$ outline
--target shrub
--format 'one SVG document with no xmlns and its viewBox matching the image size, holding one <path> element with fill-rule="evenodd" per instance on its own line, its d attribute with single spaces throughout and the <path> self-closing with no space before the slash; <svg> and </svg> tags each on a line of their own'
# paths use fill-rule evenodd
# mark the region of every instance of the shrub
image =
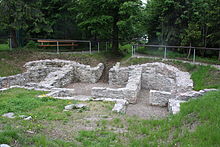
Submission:
<svg viewBox="0 0 220 147">
<path fill-rule="evenodd" d="M 39 44 L 31 40 L 26 44 L 25 48 L 38 48 L 38 46 Z"/>
<path fill-rule="evenodd" d="M 121 54 L 124 55 L 131 54 L 132 50 L 132 45 L 131 44 L 127 44 L 125 45 L 121 45 L 119 49 Z"/>
</svg>

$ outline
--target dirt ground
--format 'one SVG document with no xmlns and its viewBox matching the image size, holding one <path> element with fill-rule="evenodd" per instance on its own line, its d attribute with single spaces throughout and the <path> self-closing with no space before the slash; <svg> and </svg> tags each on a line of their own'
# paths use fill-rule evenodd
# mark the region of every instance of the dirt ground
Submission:
<svg viewBox="0 0 220 147">
<path fill-rule="evenodd" d="M 144 119 L 159 119 L 167 116 L 168 114 L 167 108 L 165 107 L 151 106 L 149 103 L 149 90 L 141 90 L 138 97 L 137 102 L 136 104 L 129 104 L 127 108 L 126 114 L 130 116 L 137 116 Z"/>
<path fill-rule="evenodd" d="M 131 116 L 135 116 L 139 117 L 143 119 L 159 119 L 167 116 L 168 114 L 167 108 L 165 107 L 151 106 L 149 103 L 149 90 L 141 90 L 136 104 L 129 104 L 127 108 L 126 115 Z M 75 90 L 76 94 L 76 95 L 80 95 L 91 96 L 91 91 L 93 87 L 102 87 L 117 88 L 121 88 L 119 87 L 111 86 L 107 83 L 100 82 L 92 84 L 90 83 L 73 83 L 67 86 L 67 88 L 72 88 Z"/>
<path fill-rule="evenodd" d="M 111 86 L 107 83 L 101 82 L 97 82 L 99 83 L 74 83 L 70 84 L 65 88 L 73 88 L 75 90 L 76 94 L 76 95 L 80 95 L 91 96 L 91 91 L 93 87 L 103 87 L 114 88 L 118 88 L 120 87 L 112 86 Z"/>
</svg>

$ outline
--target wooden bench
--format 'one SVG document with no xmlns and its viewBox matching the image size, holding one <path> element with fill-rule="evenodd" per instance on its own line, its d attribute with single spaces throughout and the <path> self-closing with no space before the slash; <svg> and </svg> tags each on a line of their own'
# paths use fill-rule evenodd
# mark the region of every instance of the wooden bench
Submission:
<svg viewBox="0 0 220 147">
<path fill-rule="evenodd" d="M 59 55 L 59 47 L 62 46 L 73 46 L 71 47 L 75 46 L 79 46 L 78 45 L 77 43 L 76 45 L 74 40 L 62 40 L 48 39 L 40 39 L 42 40 L 38 40 L 36 41 L 42 44 L 38 46 L 43 47 L 47 47 L 56 46 L 57 48 L 57 52 Z M 43 44 L 45 43 L 57 43 L 55 44 Z"/>
</svg>

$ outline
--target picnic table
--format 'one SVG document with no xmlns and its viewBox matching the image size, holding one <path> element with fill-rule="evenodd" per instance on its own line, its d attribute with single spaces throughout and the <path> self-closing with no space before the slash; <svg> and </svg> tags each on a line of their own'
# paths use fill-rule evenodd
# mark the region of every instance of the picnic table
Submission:
<svg viewBox="0 0 220 147">
<path fill-rule="evenodd" d="M 78 44 L 74 44 L 77 42 L 74 40 L 63 40 L 49 39 L 40 39 L 36 41 L 42 44 L 38 46 L 43 47 L 47 47 L 56 46 L 57 48 L 57 52 L 59 55 L 60 50 L 59 52 L 59 47 L 62 46 L 73 46 L 71 47 L 76 46 L 78 46 Z M 49 44 L 51 43 L 56 43 L 54 44 Z M 46 43 L 48 44 L 43 44 Z"/>
</svg>

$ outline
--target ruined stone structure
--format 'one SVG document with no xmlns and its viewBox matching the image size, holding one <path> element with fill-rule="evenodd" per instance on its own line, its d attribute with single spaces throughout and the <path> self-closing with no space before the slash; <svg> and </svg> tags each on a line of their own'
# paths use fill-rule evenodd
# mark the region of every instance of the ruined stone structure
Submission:
<svg viewBox="0 0 220 147">
<path fill-rule="evenodd" d="M 127 67 L 120 67 L 119 62 L 111 70 L 110 68 L 109 77 L 109 85 L 115 85 L 125 87 L 117 89 L 105 88 L 93 88 L 92 96 L 97 97 L 111 97 L 125 99 L 129 101 L 129 103 L 135 103 L 140 89 L 145 89 L 150 90 L 150 102 L 152 105 L 165 106 L 167 105 L 169 99 L 175 98 L 182 93 L 189 91 L 192 91 L 193 86 L 193 82 L 190 78 L 190 74 L 186 72 L 183 72 L 172 66 L 161 63 L 149 63 L 140 65 L 136 65 Z"/>
<path fill-rule="evenodd" d="M 119 86 L 123 88 L 113 89 L 115 88 L 95 87 L 92 90 L 92 96 L 96 98 L 109 98 L 124 99 L 131 103 L 136 103 L 138 98 L 138 94 L 141 89 L 150 90 L 149 102 L 151 105 L 160 106 L 164 107 L 168 105 L 170 113 L 175 114 L 179 111 L 180 103 L 186 102 L 189 99 L 198 97 L 204 94 L 204 93 L 216 89 L 203 90 L 197 91 L 193 91 L 193 82 L 190 77 L 192 76 L 187 72 L 181 71 L 175 67 L 162 63 L 150 63 L 139 65 L 135 65 L 127 67 L 120 67 L 120 63 L 117 63 L 114 67 L 110 69 L 109 74 L 109 84 Z"/>
<path fill-rule="evenodd" d="M 7 90 L 7 88 L 12 88 L 16 87 L 39 90 L 49 91 L 48 96 L 60 99 L 71 99 L 83 101 L 91 100 L 96 101 L 111 101 L 116 102 L 113 111 L 125 113 L 127 103 L 136 103 L 141 89 L 150 91 L 149 98 L 149 104 L 157 106 L 168 106 L 169 111 L 174 114 L 179 111 L 180 103 L 186 102 L 189 98 L 200 96 L 209 91 L 213 90 L 215 89 L 208 89 L 197 91 L 193 91 L 193 82 L 190 78 L 190 74 L 186 72 L 183 72 L 172 66 L 162 63 L 150 63 L 139 65 L 135 65 L 127 67 L 120 67 L 120 62 L 110 69 L 109 74 L 109 83 L 110 87 L 93 87 L 91 91 L 91 96 L 81 95 L 77 95 L 74 89 L 70 88 L 65 88 L 68 84 L 76 82 L 95 83 L 99 81 L 104 69 L 104 65 L 101 63 L 94 67 L 90 67 L 89 65 L 85 65 L 72 61 L 53 59 L 55 60 L 43 60 L 28 62 L 23 66 L 28 70 L 22 74 L 6 77 L 0 77 L 0 91 Z"/>
<path fill-rule="evenodd" d="M 105 66 L 101 63 L 99 64 L 95 67 L 91 67 L 88 65 L 79 64 L 79 63 L 72 61 L 60 60 L 57 59 L 53 60 L 42 60 L 29 62 L 24 65 L 24 66 L 27 70 L 27 71 L 21 74 L 16 75 L 7 77 L 0 77 L 0 88 L 5 88 L 16 85 L 34 87 L 49 89 L 54 88 L 60 88 L 64 87 L 70 83 L 78 81 L 78 82 L 82 82 L 95 83 L 99 80 L 102 74 L 104 67 Z"/>
</svg>

